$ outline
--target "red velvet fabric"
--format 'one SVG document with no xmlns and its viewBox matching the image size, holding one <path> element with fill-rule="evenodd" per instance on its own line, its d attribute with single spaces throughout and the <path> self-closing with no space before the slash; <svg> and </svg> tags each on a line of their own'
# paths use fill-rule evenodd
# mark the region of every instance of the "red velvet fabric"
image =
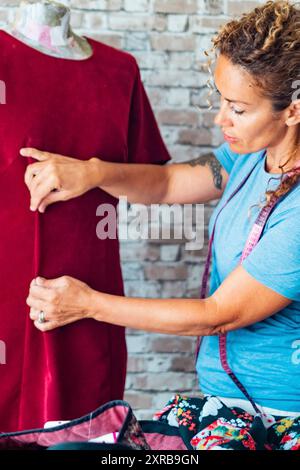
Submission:
<svg viewBox="0 0 300 470">
<path fill-rule="evenodd" d="M 37 274 L 52 279 L 66 274 L 80 279 L 99 291 L 123 295 L 123 286 L 120 265 L 118 240 L 99 240 L 96 235 L 96 226 L 100 219 L 96 215 L 96 208 L 103 203 L 117 204 L 117 200 L 99 189 L 95 189 L 72 201 L 58 203 L 48 208 L 45 214 L 32 213 L 29 209 L 29 193 L 24 182 L 24 172 L 29 161 L 19 155 L 20 148 L 30 146 L 84 160 L 94 156 L 113 162 L 162 163 L 170 158 L 161 138 L 140 78 L 139 71 L 135 61 L 130 55 L 89 39 L 94 51 L 93 58 L 80 62 L 50 57 L 22 43 L 5 32 L 0 30 L 0 79 L 6 83 L 6 104 L 0 106 L 0 226 L 1 230 L 0 259 L 0 340 L 5 342 L 7 350 L 6 364 L 0 364 L 0 430 L 5 432 L 41 427 L 47 420 L 70 420 L 85 414 L 110 400 L 122 399 L 126 372 L 126 347 L 124 329 L 91 320 L 84 320 L 47 333 L 38 332 L 29 318 L 29 309 L 26 305 L 30 282 Z"/>
</svg>

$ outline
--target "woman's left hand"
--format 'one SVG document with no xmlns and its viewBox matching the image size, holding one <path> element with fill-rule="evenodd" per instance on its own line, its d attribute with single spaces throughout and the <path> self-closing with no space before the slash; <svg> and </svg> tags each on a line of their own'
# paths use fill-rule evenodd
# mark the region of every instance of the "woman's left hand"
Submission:
<svg viewBox="0 0 300 470">
<path fill-rule="evenodd" d="M 30 317 L 34 322 L 35 326 L 41 331 L 45 332 L 68 324 L 89 317 L 91 310 L 92 300 L 94 291 L 84 283 L 68 276 L 64 276 L 56 279 L 49 280 L 39 277 L 33 280 L 30 286 L 29 296 L 26 301 L 27 305 L 31 308 L 30 313 Z M 44 318 L 44 322 L 39 322 L 39 317 L 41 312 L 43 312 Z"/>
</svg>

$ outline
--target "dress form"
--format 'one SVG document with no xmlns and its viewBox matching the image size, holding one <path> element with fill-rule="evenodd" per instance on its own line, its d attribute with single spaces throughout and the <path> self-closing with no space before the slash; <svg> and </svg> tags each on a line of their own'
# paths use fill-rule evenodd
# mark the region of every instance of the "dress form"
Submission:
<svg viewBox="0 0 300 470">
<path fill-rule="evenodd" d="M 49 0 L 40 0 L 36 1 L 28 0 L 23 0 L 18 7 L 14 21 L 6 27 L 7 32 L 26 44 L 46 54 L 59 58 L 75 60 L 85 60 L 92 56 L 93 52 L 89 42 L 85 39 L 75 34 L 72 30 L 70 23 L 71 12 L 69 8 L 59 3 Z"/>
<path fill-rule="evenodd" d="M 0 433 L 44 427 L 45 422 L 80 418 L 110 401 L 122 399 L 125 385 L 127 354 L 124 328 L 88 319 L 65 326 L 44 334 L 37 330 L 29 316 L 29 309 L 26 303 L 30 284 L 37 274 L 50 280 L 65 275 L 81 280 L 95 290 L 113 295 L 124 295 L 118 236 L 101 240 L 97 237 L 97 226 L 100 221 L 96 211 L 101 203 L 117 206 L 117 199 L 97 188 L 75 199 L 55 204 L 44 214 L 30 212 L 30 193 L 24 182 L 24 175 L 28 162 L 19 153 L 22 147 L 33 147 L 83 160 L 95 155 L 111 162 L 138 163 L 163 163 L 170 158 L 161 137 L 134 58 L 128 54 L 89 38 L 93 55 L 86 61 L 55 59 L 49 52 L 30 45 L 28 38 L 21 40 L 8 32 L 0 30 L 0 77 L 7 86 L 7 105 L 0 107 L 0 222 L 1 232 L 0 255 L 0 340 L 6 344 L 6 364 L 0 364 L 1 399 L 0 404 Z"/>
</svg>

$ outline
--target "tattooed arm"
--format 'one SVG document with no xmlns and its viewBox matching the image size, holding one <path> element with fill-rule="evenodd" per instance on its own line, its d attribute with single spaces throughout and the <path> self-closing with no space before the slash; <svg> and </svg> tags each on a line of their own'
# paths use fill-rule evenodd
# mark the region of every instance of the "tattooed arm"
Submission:
<svg viewBox="0 0 300 470">
<path fill-rule="evenodd" d="M 218 161 L 213 153 L 210 152 L 192 161 L 180 164 L 155 165 L 147 164 L 123 164 L 102 162 L 98 160 L 95 163 L 98 169 L 94 170 L 92 174 L 97 175 L 98 186 L 109 193 L 117 197 L 120 195 L 127 195 L 129 202 L 134 202 L 147 204 L 156 203 L 178 204 L 189 203 L 204 203 L 212 200 L 219 199 L 222 195 L 228 180 L 228 174 Z"/>
<path fill-rule="evenodd" d="M 161 202 L 168 203 L 204 203 L 212 200 L 219 199 L 222 195 L 227 183 L 229 175 L 221 165 L 213 153 L 211 152 L 201 156 L 187 163 L 168 165 L 169 177 L 168 190 Z"/>
<path fill-rule="evenodd" d="M 109 163 L 100 161 L 94 162 L 99 168 L 92 173 L 97 175 L 98 186 L 109 193 L 117 197 L 120 195 L 127 195 L 129 202 L 149 204 L 154 203 L 180 204 L 189 203 L 204 203 L 212 200 L 219 199 L 222 195 L 228 180 L 228 174 L 220 164 L 214 154 L 210 152 L 190 162 L 163 165 L 139 164 L 127 164 Z"/>
<path fill-rule="evenodd" d="M 223 178 L 222 171 L 222 167 L 218 160 L 216 158 L 213 153 L 210 153 L 203 155 L 192 161 L 188 162 L 190 166 L 194 167 L 198 165 L 204 166 L 207 165 L 211 170 L 213 177 L 214 184 L 216 188 L 221 190 L 222 188 L 222 182 Z"/>
<path fill-rule="evenodd" d="M 97 175 L 98 186 L 109 193 L 117 197 L 120 195 L 127 195 L 129 202 L 149 204 L 154 203 L 180 204 L 189 203 L 204 203 L 212 200 L 219 199 L 222 195 L 228 180 L 228 174 L 220 164 L 214 154 L 211 152 L 201 156 L 198 158 L 189 162 L 163 165 L 139 164 L 126 164 L 110 163 L 99 161 L 95 162 L 99 169 L 92 173 Z"/>
<path fill-rule="evenodd" d="M 38 161 L 28 166 L 25 176 L 25 181 L 31 193 L 31 209 L 44 212 L 49 204 L 60 201 L 65 201 L 81 195 L 91 189 L 98 187 L 116 197 L 127 196 L 129 202 L 145 204 L 158 203 L 201 203 L 220 198 L 229 177 L 212 152 L 188 163 L 164 165 L 112 163 L 104 161 L 99 158 L 92 158 L 86 161 L 79 161 L 73 158 L 45 152 L 35 149 L 22 149 L 22 155 L 26 157 L 30 156 Z"/>
</svg>

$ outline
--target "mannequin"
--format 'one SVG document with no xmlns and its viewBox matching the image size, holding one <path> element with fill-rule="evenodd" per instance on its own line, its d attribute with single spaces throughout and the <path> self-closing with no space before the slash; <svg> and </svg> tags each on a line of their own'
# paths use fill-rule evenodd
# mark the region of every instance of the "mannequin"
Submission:
<svg viewBox="0 0 300 470">
<path fill-rule="evenodd" d="M 87 40 L 76 35 L 72 30 L 70 24 L 70 19 L 71 13 L 69 8 L 59 3 L 48 0 L 39 0 L 35 1 L 29 0 L 25 0 L 20 3 L 14 22 L 7 27 L 6 31 L 20 40 L 34 48 L 44 53 L 52 56 L 66 59 L 81 60 L 88 59 L 93 54 L 92 49 Z"/>
</svg>

